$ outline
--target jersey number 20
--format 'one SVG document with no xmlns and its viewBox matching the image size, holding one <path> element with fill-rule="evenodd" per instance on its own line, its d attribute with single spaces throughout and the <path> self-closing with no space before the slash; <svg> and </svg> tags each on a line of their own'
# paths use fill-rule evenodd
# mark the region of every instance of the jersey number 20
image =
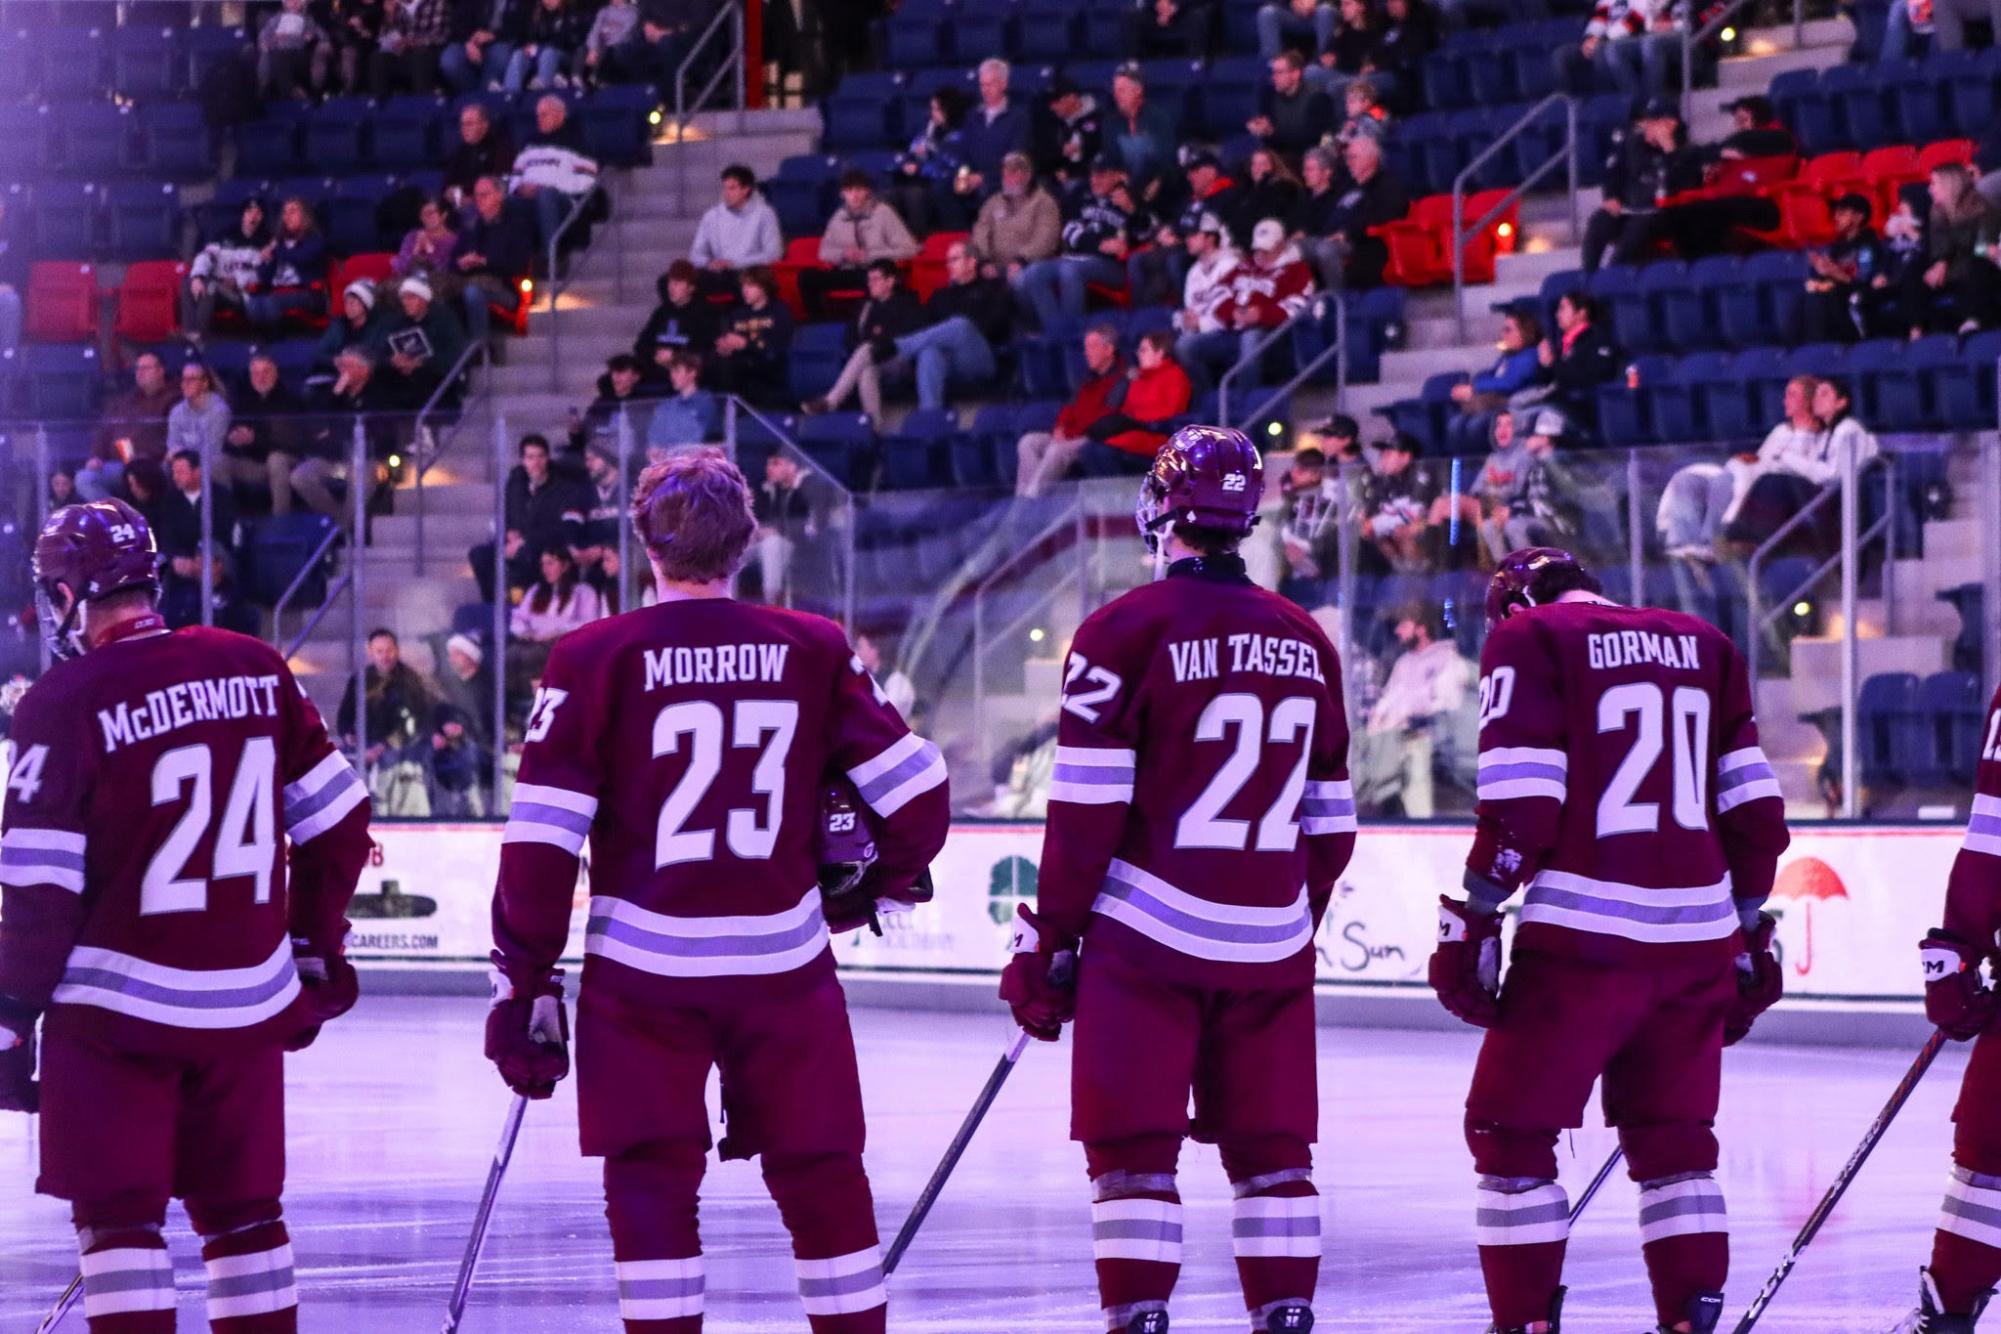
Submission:
<svg viewBox="0 0 2001 1334">
<path fill-rule="evenodd" d="M 1705 690 L 1677 686 L 1668 697 L 1661 686 L 1644 681 L 1609 687 L 1600 698 L 1596 717 L 1599 734 L 1634 731 L 1633 741 L 1600 798 L 1597 810 L 1597 837 L 1658 831 L 1660 820 L 1658 802 L 1636 803 L 1633 796 L 1652 772 L 1671 740 L 1670 775 L 1673 817 L 1677 825 L 1690 830 L 1708 829 L 1707 798 L 1711 701 Z"/>
</svg>

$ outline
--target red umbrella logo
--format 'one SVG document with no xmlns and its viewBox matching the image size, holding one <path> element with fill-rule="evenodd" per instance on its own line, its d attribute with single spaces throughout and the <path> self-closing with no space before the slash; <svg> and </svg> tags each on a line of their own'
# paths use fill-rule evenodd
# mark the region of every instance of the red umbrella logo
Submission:
<svg viewBox="0 0 2001 1334">
<path fill-rule="evenodd" d="M 1849 897 L 1840 876 L 1823 860 L 1811 856 L 1799 858 L 1785 865 L 1778 873 L 1773 890 L 1774 897 L 1802 901 L 1805 926 L 1805 946 L 1802 957 L 1793 964 L 1796 974 L 1804 975 L 1811 970 L 1813 955 L 1813 904 L 1817 900 L 1845 899 Z"/>
</svg>

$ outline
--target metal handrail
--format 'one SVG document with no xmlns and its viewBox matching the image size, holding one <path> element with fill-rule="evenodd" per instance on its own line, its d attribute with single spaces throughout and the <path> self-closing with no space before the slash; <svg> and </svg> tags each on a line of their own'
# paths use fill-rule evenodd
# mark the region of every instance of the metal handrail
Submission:
<svg viewBox="0 0 2001 1334">
<path fill-rule="evenodd" d="M 989 652 L 985 624 L 986 597 L 989 589 L 1005 574 L 1018 568 L 1042 551 L 1043 546 L 1067 530 L 1074 536 L 1071 549 L 1082 552 L 1086 511 L 1083 487 L 1079 487 L 1073 502 L 974 585 L 972 592 L 974 701 L 975 735 L 987 739 L 986 713 L 987 709 L 986 663 Z M 1076 581 L 1080 583 L 1086 578 L 1086 563 L 1080 559 L 1011 624 L 1010 631 L 1043 609 Z"/>
<path fill-rule="evenodd" d="M 1262 336 L 1248 353 L 1240 353 L 1239 359 L 1220 377 L 1217 386 L 1217 415 L 1219 420 L 1227 422 L 1230 384 L 1240 374 L 1259 365 L 1266 351 L 1296 326 L 1314 313 L 1314 305 L 1310 302 L 1278 325 L 1274 327 Z"/>
<path fill-rule="evenodd" d="M 283 656 L 289 660 L 308 639 L 352 581 L 352 570 L 341 574 L 329 588 L 328 596 L 311 614 L 294 637 L 282 649 Z M 276 621 L 274 612 L 274 629 Z"/>
<path fill-rule="evenodd" d="M 412 447 L 420 443 L 428 425 L 427 418 L 438 411 L 452 388 L 469 375 L 470 365 L 475 358 L 490 369 L 491 347 L 482 339 L 468 346 L 416 414 L 412 430 Z M 426 558 L 426 517 L 425 480 L 429 472 L 449 449 L 438 443 L 428 458 L 414 458 L 414 489 L 416 497 L 416 549 L 418 566 L 422 567 Z M 461 420 L 492 394 L 491 376 L 482 378 L 477 389 L 460 404 Z"/>
<path fill-rule="evenodd" d="M 1263 406 L 1246 419 L 1232 422 L 1223 410 L 1223 400 L 1219 397 L 1219 419 L 1245 433 L 1276 413 L 1284 402 L 1313 376 L 1332 358 L 1338 358 L 1334 411 L 1345 411 L 1348 364 L 1345 354 L 1347 329 L 1346 302 L 1331 293 L 1316 300 L 1310 308 L 1318 319 L 1324 315 L 1324 303 L 1332 300 L 1336 314 L 1336 334 L 1333 342 L 1303 366 L 1297 369 L 1292 377 L 1267 397 Z"/>
<path fill-rule="evenodd" d="M 576 226 L 600 189 L 605 193 L 615 256 L 615 282 L 622 297 L 624 270 L 624 229 L 609 178 L 601 174 L 596 186 L 579 197 L 548 241 L 545 276 L 550 343 L 550 389 L 560 391 L 562 369 L 560 297 L 574 285 L 595 247 L 588 247 L 579 255 L 566 276 L 559 271 L 560 247 L 564 236 Z"/>
<path fill-rule="evenodd" d="M 1826 560 L 1786 598 L 1778 600 L 1769 612 L 1763 611 L 1758 576 L 1761 566 L 1775 554 L 1789 538 L 1828 506 L 1841 500 L 1843 487 L 1831 483 L 1825 486 L 1753 551 L 1746 563 L 1746 596 L 1752 634 L 1746 647 L 1749 675 L 1753 681 L 1757 680 L 1762 631 L 1776 620 L 1781 613 L 1841 562 L 1848 553 L 1838 552 Z M 1890 456 L 1879 454 L 1866 461 L 1858 472 L 1858 478 L 1873 468 L 1891 468 Z M 1859 556 L 1863 544 L 1872 541 L 1888 516 L 1874 524 L 1858 545 L 1855 554 Z"/>
<path fill-rule="evenodd" d="M 1576 99 L 1565 93 L 1552 93 L 1537 103 L 1476 156 L 1455 176 L 1452 188 L 1452 258 L 1456 328 L 1462 341 L 1468 335 L 1464 296 L 1466 248 L 1475 237 L 1543 180 L 1559 162 L 1568 161 L 1568 191 L 1574 236 L 1581 236 L 1578 108 Z M 1565 141 L 1554 154 L 1532 171 L 1469 229 L 1465 221 L 1466 186 L 1477 171 L 1542 117 L 1544 112 L 1557 103 L 1565 106 Z"/>
<path fill-rule="evenodd" d="M 727 4 L 717 11 L 675 71 L 675 143 L 684 142 L 691 116 L 699 113 L 724 76 L 734 70 L 736 77 L 735 109 L 741 114 L 746 107 L 748 74 L 744 67 L 745 39 L 743 5 Z M 732 48 L 695 98 L 692 111 L 687 94 L 687 81 L 694 64 L 727 19 L 732 31 Z"/>
<path fill-rule="evenodd" d="M 282 617 L 292 600 L 344 534 L 338 524 L 332 524 L 319 545 L 274 604 L 272 625 L 274 638 L 278 635 Z M 285 650 L 288 658 L 301 640 L 296 640 Z"/>
</svg>

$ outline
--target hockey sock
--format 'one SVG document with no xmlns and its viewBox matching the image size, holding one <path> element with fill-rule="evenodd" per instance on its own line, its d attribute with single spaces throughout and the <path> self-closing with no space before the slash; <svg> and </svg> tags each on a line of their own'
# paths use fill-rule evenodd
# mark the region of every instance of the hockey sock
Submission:
<svg viewBox="0 0 2001 1334">
<path fill-rule="evenodd" d="M 1639 1212 L 1644 1255 L 1660 1321 L 1667 1328 L 1689 1318 L 1689 1302 L 1701 1293 L 1722 1291 L 1727 1276 L 1729 1252 L 1727 1222 L 1723 1195 L 1711 1172 L 1701 1170 L 1640 1182 Z"/>
<path fill-rule="evenodd" d="M 273 1218 L 230 1230 L 204 1234 L 202 1251 L 207 1273 L 208 1294 L 207 1313 L 213 1334 L 292 1334 L 297 1328 L 297 1295 L 293 1252 L 284 1223 Z"/>
<path fill-rule="evenodd" d="M 765 1153 L 762 1161 L 764 1178 L 792 1239 L 801 1298 L 813 1334 L 885 1334 L 887 1298 L 870 1188 L 859 1154 L 839 1153 L 814 1155 Z"/>
<path fill-rule="evenodd" d="M 1222 1161 L 1234 1184 L 1233 1246 L 1252 1329 L 1264 1331 L 1273 1308 L 1292 1303 L 1310 1304 L 1315 1293 L 1321 1254 L 1321 1217 L 1319 1197 L 1311 1179 L 1310 1150 L 1305 1143 L 1289 1138 L 1272 1137 L 1249 1142 L 1227 1143 L 1221 1146 Z"/>
<path fill-rule="evenodd" d="M 2001 1278 L 2001 1177 L 1978 1173 L 1956 1165 L 1947 1189 L 1935 1239 L 1930 1271 L 1937 1288 L 1943 1314 L 1969 1314 L 1978 1298 L 1992 1290 Z"/>
<path fill-rule="evenodd" d="M 1568 1235 L 1569 1200 L 1561 1186 L 1550 1178 L 1481 1176 L 1477 1190 L 1476 1235 L 1485 1282 L 1496 1327 L 1508 1330 L 1546 1321 L 1560 1283 Z"/>
<path fill-rule="evenodd" d="M 604 1162 L 604 1185 L 619 1288 L 620 1310 L 626 1334 L 699 1334 L 704 1317 L 705 1271 L 698 1230 L 698 1194 L 706 1163 L 705 1149 L 693 1142 L 646 1143 Z"/>
<path fill-rule="evenodd" d="M 175 1328 L 175 1293 L 171 1261 L 158 1224 L 119 1227 L 79 1227 L 78 1234 L 84 1290 L 84 1311 L 91 1334 L 172 1334 Z"/>
<path fill-rule="evenodd" d="M 1136 1316 L 1152 1311 L 1165 1311 L 1178 1276 L 1183 1250 L 1183 1218 L 1174 1169 L 1179 1149 L 1179 1138 L 1166 1137 L 1085 1147 L 1093 1188 L 1093 1248 L 1106 1329 L 1124 1332 Z"/>
</svg>

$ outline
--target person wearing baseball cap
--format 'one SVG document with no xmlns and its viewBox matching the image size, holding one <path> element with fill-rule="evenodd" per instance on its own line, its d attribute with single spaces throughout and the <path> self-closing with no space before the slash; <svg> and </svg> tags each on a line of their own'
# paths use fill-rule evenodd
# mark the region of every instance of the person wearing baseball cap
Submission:
<svg viewBox="0 0 2001 1334">
<path fill-rule="evenodd" d="M 1018 290 L 1045 331 L 1065 317 L 1076 319 L 1082 317 L 1087 289 L 1093 284 L 1117 287 L 1126 279 L 1126 260 L 1135 247 L 1150 238 L 1150 220 L 1135 207 L 1119 160 L 1107 152 L 1091 161 L 1087 187 L 1071 191 L 1065 201 L 1062 249 L 1055 257 L 1029 265 L 1022 274 Z"/>
<path fill-rule="evenodd" d="M 1851 342 L 1868 335 L 1875 279 L 1887 269 L 1877 234 L 1871 226 L 1872 204 L 1865 196 L 1851 191 L 1838 197 L 1830 207 L 1837 236 L 1826 246 L 1807 253 L 1809 269 L 1803 306 L 1804 331 L 1808 342 Z"/>
<path fill-rule="evenodd" d="M 1719 144 L 1718 155 L 1725 159 L 1739 158 L 1746 159 L 1795 156 L 1798 152 L 1798 142 L 1792 131 L 1780 121 L 1771 98 L 1758 94 L 1738 98 L 1725 104 L 1722 109 L 1732 117 L 1733 131 Z"/>
<path fill-rule="evenodd" d="M 1198 335 L 1184 343 L 1190 375 L 1213 384 L 1228 368 L 1253 352 L 1265 335 L 1305 308 L 1315 286 L 1312 270 L 1278 218 L 1263 218 L 1252 228 L 1250 256 L 1231 274 L 1230 295 L 1218 304 L 1213 316 L 1224 332 L 1213 335 Z M 1245 387 L 1257 382 L 1254 374 Z"/>
<path fill-rule="evenodd" d="M 1666 98 L 1654 98 L 1641 110 L 1634 128 L 1620 131 L 1615 139 L 1604 185 L 1604 204 L 1588 220 L 1582 245 L 1583 268 L 1593 273 L 1611 250 L 1613 262 L 1630 263 L 1646 253 L 1659 237 L 1657 214 L 1661 203 L 1670 196 L 1703 184 L 1701 160 L 1691 148 L 1677 106 Z"/>
<path fill-rule="evenodd" d="M 1232 298 L 1232 279 L 1241 262 L 1222 220 L 1213 213 L 1203 213 L 1187 235 L 1185 246 L 1189 263 L 1184 281 L 1183 302 L 1175 323 L 1179 337 L 1175 356 L 1186 367 L 1199 367 L 1204 359 L 1202 344 L 1220 345 L 1223 352 L 1232 355 L 1237 344 L 1236 334 L 1218 316 L 1219 309 Z"/>
<path fill-rule="evenodd" d="M 1156 229 L 1151 245 L 1132 254 L 1127 261 L 1128 288 L 1134 305 L 1172 303 L 1182 295 L 1193 256 L 1185 244 L 1205 216 L 1231 217 L 1239 205 L 1241 190 L 1225 171 L 1217 151 L 1205 144 L 1188 144 L 1180 150 L 1179 161 L 1186 178 L 1186 195 L 1179 212 Z"/>
<path fill-rule="evenodd" d="M 1042 171 L 1064 186 L 1082 178 L 1086 166 L 1101 150 L 1105 114 L 1095 94 L 1082 88 L 1068 73 L 1059 73 L 1054 78 L 1048 96 L 1049 115 L 1038 128 L 1036 160 Z"/>
</svg>

